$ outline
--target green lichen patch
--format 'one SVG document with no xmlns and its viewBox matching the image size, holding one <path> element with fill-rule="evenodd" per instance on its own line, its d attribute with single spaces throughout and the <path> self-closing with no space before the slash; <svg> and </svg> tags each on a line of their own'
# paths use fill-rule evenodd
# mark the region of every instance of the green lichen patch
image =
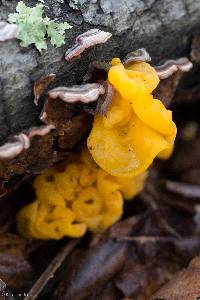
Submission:
<svg viewBox="0 0 200 300">
<path fill-rule="evenodd" d="M 21 0 L 16 7 L 16 13 L 10 14 L 8 20 L 10 23 L 14 23 L 18 25 L 20 30 L 17 38 L 21 41 L 20 44 L 22 47 L 26 47 L 32 44 L 34 44 L 37 49 L 41 52 L 43 49 L 47 49 L 47 42 L 46 44 L 47 36 L 50 40 L 51 44 L 55 46 L 55 47 L 59 47 L 64 44 L 65 32 L 66 29 L 70 29 L 72 26 L 66 22 L 62 23 L 58 23 L 53 20 L 51 20 L 47 17 L 43 17 L 44 11 L 44 5 L 38 4 L 34 7 L 31 8 L 26 6 Z"/>
</svg>

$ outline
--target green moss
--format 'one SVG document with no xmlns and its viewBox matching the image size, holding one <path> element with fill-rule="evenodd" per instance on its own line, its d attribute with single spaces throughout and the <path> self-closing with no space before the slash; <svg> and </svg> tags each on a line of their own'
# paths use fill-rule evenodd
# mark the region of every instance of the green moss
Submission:
<svg viewBox="0 0 200 300">
<path fill-rule="evenodd" d="M 17 38 L 22 41 L 20 43 L 21 47 L 26 47 L 32 44 L 34 44 L 37 49 L 41 52 L 42 50 L 47 48 L 47 44 L 46 41 L 47 37 L 50 38 L 50 42 L 56 47 L 59 47 L 64 44 L 65 32 L 66 29 L 70 29 L 72 26 L 67 23 L 69 22 L 59 23 L 54 22 L 56 21 L 51 20 L 47 17 L 43 17 L 44 9 L 44 5 L 38 4 L 32 8 L 28 7 L 21 1 L 17 4 L 16 10 L 17 12 L 9 15 L 8 21 L 11 23 L 15 23 L 19 26 L 20 30 L 19 34 Z"/>
</svg>

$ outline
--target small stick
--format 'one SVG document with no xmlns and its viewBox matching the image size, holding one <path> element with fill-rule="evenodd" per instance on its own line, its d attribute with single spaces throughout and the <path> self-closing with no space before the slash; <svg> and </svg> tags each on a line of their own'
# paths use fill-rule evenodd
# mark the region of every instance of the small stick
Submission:
<svg viewBox="0 0 200 300">
<path fill-rule="evenodd" d="M 135 51 L 128 53 L 123 60 L 122 59 L 123 64 L 128 64 L 134 62 L 139 62 L 143 61 L 146 62 L 150 62 L 151 60 L 151 58 L 149 54 L 145 48 L 140 48 Z"/>
<path fill-rule="evenodd" d="M 105 93 L 105 89 L 104 89 L 103 85 L 102 85 L 98 83 L 90 83 L 78 86 L 73 86 L 69 88 L 67 87 L 58 87 L 49 91 L 48 95 L 53 99 L 59 98 L 65 102 L 68 103 L 75 103 L 81 101 L 79 102 L 88 103 L 93 102 L 97 100 L 99 96 Z"/>
<path fill-rule="evenodd" d="M 16 38 L 19 33 L 19 28 L 16 24 L 12 24 L 2 21 L 0 21 L 0 42 L 2 42 L 12 39 Z"/>
<path fill-rule="evenodd" d="M 46 285 L 51 278 L 53 278 L 55 273 L 62 263 L 66 258 L 72 251 L 77 245 L 80 241 L 80 239 L 75 239 L 73 240 L 72 240 L 63 248 L 61 250 L 55 257 L 44 272 L 42 274 L 30 290 L 27 294 L 27 296 L 23 299 L 26 300 L 33 300 L 37 298 L 40 293 Z"/>
<path fill-rule="evenodd" d="M 160 242 L 158 241 L 165 242 L 173 242 L 177 239 L 175 237 L 157 236 L 124 236 L 116 239 L 118 241 L 124 241 L 133 242 L 137 242 L 141 244 L 143 244 L 147 242 Z"/>
<path fill-rule="evenodd" d="M 200 187 L 197 185 L 188 184 L 180 182 L 173 181 L 167 180 L 164 181 L 165 186 L 168 191 L 176 193 L 184 197 L 193 198 L 200 198 Z"/>
<path fill-rule="evenodd" d="M 179 70 L 183 72 L 188 72 L 193 66 L 192 62 L 187 58 L 185 57 L 174 60 L 168 60 L 163 64 L 159 66 L 156 66 L 154 67 L 160 79 L 164 79 L 170 77 L 171 75 Z"/>
<path fill-rule="evenodd" d="M 111 33 L 102 31 L 98 29 L 92 29 L 80 35 L 76 38 L 76 42 L 74 46 L 67 50 L 65 54 L 65 60 L 69 61 L 73 58 L 81 55 L 85 50 L 86 49 L 96 45 L 99 44 L 105 43 L 112 35 Z"/>
</svg>

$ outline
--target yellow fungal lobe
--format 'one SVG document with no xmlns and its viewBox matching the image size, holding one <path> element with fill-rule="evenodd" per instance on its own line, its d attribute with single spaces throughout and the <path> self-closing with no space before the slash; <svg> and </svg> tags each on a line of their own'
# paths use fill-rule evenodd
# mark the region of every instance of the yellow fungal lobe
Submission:
<svg viewBox="0 0 200 300">
<path fill-rule="evenodd" d="M 167 110 L 160 100 L 154 99 L 151 93 L 158 85 L 159 79 L 156 72 L 148 63 L 142 62 L 137 62 L 130 64 L 125 68 L 118 58 L 112 59 L 112 66 L 108 73 L 108 80 L 113 86 L 116 91 L 113 98 L 113 103 L 105 116 L 95 116 L 92 130 L 87 142 L 89 151 L 97 164 L 104 170 L 114 176 L 128 177 L 137 176 L 147 170 L 152 163 L 155 157 L 157 157 L 165 159 L 169 157 L 172 151 L 176 133 L 176 127 L 172 119 L 172 112 Z"/>
<path fill-rule="evenodd" d="M 87 149 L 84 149 L 79 158 L 75 161 L 69 164 L 61 172 L 57 168 L 53 168 L 45 172 L 37 177 L 33 185 L 36 193 L 36 200 L 30 204 L 21 209 L 17 216 L 17 225 L 19 233 L 27 238 L 46 239 L 60 239 L 65 236 L 74 237 L 79 237 L 85 234 L 87 229 L 94 232 L 102 232 L 119 220 L 123 212 L 123 197 L 128 199 L 132 198 L 142 189 L 146 175 L 144 177 L 127 179 L 112 176 L 104 171 L 95 163 Z"/>
<path fill-rule="evenodd" d="M 18 231 L 27 238 L 46 239 L 60 239 L 65 236 L 72 237 L 79 237 L 85 234 L 86 230 L 94 232 L 102 232 L 120 219 L 123 212 L 123 200 L 130 200 L 140 192 L 143 188 L 148 169 L 156 157 L 166 159 L 171 155 L 176 134 L 176 126 L 172 120 L 172 112 L 166 109 L 160 100 L 154 98 L 152 93 L 159 83 L 159 79 L 155 70 L 146 62 L 135 62 L 124 66 L 118 58 L 114 58 L 108 74 L 108 81 L 115 88 L 112 103 L 105 116 L 95 116 L 92 129 L 87 141 L 88 148 L 84 149 L 81 154 L 70 163 L 62 166 L 62 170 L 55 167 L 48 170 L 36 178 L 33 185 L 35 190 L 36 198 L 33 202 L 24 207 L 17 215 L 17 223 Z"/>
</svg>

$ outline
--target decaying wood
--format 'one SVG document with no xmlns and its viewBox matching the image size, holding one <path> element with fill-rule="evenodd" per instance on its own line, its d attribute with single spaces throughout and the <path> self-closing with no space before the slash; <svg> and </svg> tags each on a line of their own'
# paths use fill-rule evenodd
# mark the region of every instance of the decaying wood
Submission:
<svg viewBox="0 0 200 300">
<path fill-rule="evenodd" d="M 0 139 L 3 142 L 11 134 L 19 134 L 22 130 L 31 128 L 38 125 L 38 118 L 40 111 L 33 105 L 33 82 L 53 73 L 57 75 L 55 83 L 55 87 L 59 85 L 69 86 L 81 83 L 83 77 L 87 70 L 89 63 L 94 60 L 103 61 L 110 61 L 112 57 L 119 57 L 123 58 L 126 54 L 139 48 L 144 47 L 150 54 L 154 64 L 158 64 L 162 61 L 172 58 L 177 58 L 181 56 L 188 56 L 188 46 L 193 32 L 193 28 L 198 26 L 200 14 L 198 7 L 198 0 L 190 1 L 179 0 L 174 2 L 170 0 L 145 2 L 129 0 L 125 2 L 121 0 L 110 4 L 109 0 L 103 2 L 82 0 L 79 3 L 78 10 L 73 10 L 67 2 L 49 0 L 45 2 L 45 13 L 53 19 L 59 19 L 59 21 L 68 21 L 73 25 L 72 29 L 66 31 L 66 43 L 61 47 L 56 49 L 49 45 L 47 50 L 40 55 L 32 46 L 24 49 L 19 46 L 19 42 L 14 40 L 1 42 L 0 47 L 0 54 L 1 60 L 0 73 Z M 89 49 L 83 53 L 82 58 L 72 62 L 65 62 L 64 57 L 65 51 L 72 46 L 77 36 L 88 30 L 97 27 L 104 31 L 112 33 L 112 37 L 105 43 Z M 2 1 L 0 8 L 0 18 L 6 22 L 8 14 L 15 11 L 17 0 L 7 1 L 9 2 Z"/>
<path fill-rule="evenodd" d="M 76 10 L 67 2 L 47 0 L 45 4 L 45 13 L 52 18 L 66 21 L 66 15 L 74 27 L 66 32 L 66 42 L 64 46 L 56 49 L 49 45 L 47 50 L 40 54 L 32 47 L 22 49 L 17 40 L 0 42 L 0 55 L 1 59 L 0 70 L 0 138 L 1 146 L 12 140 L 14 136 L 18 136 L 25 133 L 34 127 L 42 126 L 39 118 L 43 105 L 42 96 L 38 108 L 34 104 L 33 92 L 36 103 L 49 83 L 53 89 L 59 86 L 70 86 L 81 84 L 84 76 L 87 72 L 89 64 L 96 60 L 109 63 L 112 57 L 117 56 L 123 58 L 130 52 L 144 46 L 150 54 L 155 65 L 166 59 L 183 56 L 188 56 L 188 45 L 194 28 L 199 20 L 200 12 L 196 7 L 198 0 L 192 2 L 185 5 L 182 0 L 176 1 L 159 1 L 155 4 L 127 1 L 126 5 L 121 0 L 111 6 L 108 0 L 102 3 L 84 0 L 80 2 Z M 0 195 L 5 194 L 7 190 L 16 186 L 18 182 L 28 174 L 33 174 L 41 171 L 47 167 L 69 155 L 59 149 L 70 150 L 82 140 L 91 124 L 91 117 L 82 117 L 82 109 L 77 107 L 73 108 L 60 103 L 58 110 L 56 104 L 58 100 L 52 102 L 51 115 L 43 114 L 46 123 L 59 127 L 59 129 L 45 136 L 34 138 L 31 143 L 35 145 L 35 151 L 42 145 L 45 150 L 45 156 L 36 153 L 33 159 L 33 150 L 25 149 L 19 145 L 23 154 L 22 157 L 4 162 L 0 161 Z M 77 37 L 78 45 L 97 46 L 86 49 L 80 58 L 72 62 L 64 60 L 64 54 L 73 44 Z M 15 11 L 17 0 L 2 2 L 0 6 L 0 18 L 6 21 L 8 14 Z M 105 107 L 101 106 L 84 107 L 85 111 L 92 113 L 96 110 L 99 113 L 105 114 Z M 97 32 L 93 35 L 85 36 L 85 32 Z M 176 85 L 173 81 L 172 88 L 174 93 Z M 96 37 L 96 41 L 88 42 L 91 38 Z M 51 162 L 47 163 L 45 158 L 49 159 L 51 155 Z M 75 118 L 79 125 L 73 125 Z M 144 51 L 138 55 L 144 57 Z M 49 74 L 56 74 L 56 79 L 54 75 L 49 77 Z M 107 32 L 104 37 L 101 32 Z M 107 93 L 109 99 L 111 92 Z M 111 102 L 105 100 L 104 104 Z M 161 40 L 159 36 L 165 36 Z M 98 25 L 98 30 L 94 28 Z M 101 44 L 98 42 L 106 42 Z M 46 109 L 47 101 L 44 109 Z M 73 130 L 77 126 L 77 130 Z"/>
</svg>

